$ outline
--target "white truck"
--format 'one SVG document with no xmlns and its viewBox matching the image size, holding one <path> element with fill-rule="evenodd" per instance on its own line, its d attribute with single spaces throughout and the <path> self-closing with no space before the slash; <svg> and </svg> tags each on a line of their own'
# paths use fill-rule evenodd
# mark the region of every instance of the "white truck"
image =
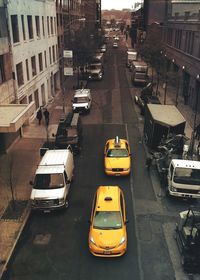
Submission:
<svg viewBox="0 0 200 280">
<path fill-rule="evenodd" d="M 92 101 L 92 98 L 90 89 L 79 89 L 75 91 L 74 96 L 72 100 L 72 106 L 73 112 L 90 112 L 91 105 Z"/>
<path fill-rule="evenodd" d="M 145 62 L 141 61 L 133 61 L 131 62 L 132 78 L 132 82 L 133 84 L 142 85 L 146 85 L 148 82 L 148 66 Z"/>
<path fill-rule="evenodd" d="M 192 160 L 176 159 L 172 159 L 169 165 L 169 167 L 167 173 L 167 188 L 169 195 L 178 197 L 189 198 L 200 198 L 200 162 L 198 161 Z"/>
<path fill-rule="evenodd" d="M 128 50 L 127 53 L 127 58 L 126 65 L 128 68 L 132 68 L 131 67 L 133 61 L 137 61 L 137 52 L 132 50 Z"/>
<path fill-rule="evenodd" d="M 74 163 L 73 155 L 71 149 L 70 148 L 63 150 L 47 150 L 42 159 L 36 171 L 35 176 L 34 182 L 30 181 L 32 187 L 31 198 L 30 196 L 32 209 L 36 209 L 41 210 L 48 212 L 52 210 L 63 208 L 68 206 L 68 201 L 67 199 L 71 182 L 73 177 Z"/>
</svg>

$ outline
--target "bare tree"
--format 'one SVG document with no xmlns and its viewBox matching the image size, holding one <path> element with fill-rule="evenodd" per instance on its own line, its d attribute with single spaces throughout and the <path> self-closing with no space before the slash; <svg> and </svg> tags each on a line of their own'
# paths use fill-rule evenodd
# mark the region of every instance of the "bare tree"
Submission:
<svg viewBox="0 0 200 280">
<path fill-rule="evenodd" d="M 0 174 L 0 179 L 1 183 L 8 187 L 9 187 L 11 195 L 11 204 L 14 211 L 16 205 L 15 202 L 15 195 L 14 188 L 17 182 L 17 175 L 15 171 L 14 173 L 15 168 L 14 170 L 15 162 L 14 153 L 10 152 L 10 153 L 3 156 L 2 161 L 4 164 L 1 165 Z"/>
</svg>

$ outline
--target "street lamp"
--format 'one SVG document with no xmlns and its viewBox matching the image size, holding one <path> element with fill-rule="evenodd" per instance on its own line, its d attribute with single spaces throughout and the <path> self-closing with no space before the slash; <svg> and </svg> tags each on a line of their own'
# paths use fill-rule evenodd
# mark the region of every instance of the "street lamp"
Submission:
<svg viewBox="0 0 200 280">
<path fill-rule="evenodd" d="M 164 90 L 164 105 L 166 105 L 166 101 L 167 91 L 167 56 L 165 53 L 164 58 L 164 67 L 165 75 L 164 73 L 165 77 Z"/>
<path fill-rule="evenodd" d="M 198 86 L 196 86 L 196 96 L 195 111 L 193 124 L 193 128 L 191 137 L 190 148 L 190 153 L 192 157 L 194 151 L 195 135 L 195 131 L 197 119 L 198 110 L 199 96 L 198 90 L 199 90 Z M 199 73 L 196 77 L 196 81 L 197 79 L 199 83 L 200 81 L 200 76 Z"/>
</svg>

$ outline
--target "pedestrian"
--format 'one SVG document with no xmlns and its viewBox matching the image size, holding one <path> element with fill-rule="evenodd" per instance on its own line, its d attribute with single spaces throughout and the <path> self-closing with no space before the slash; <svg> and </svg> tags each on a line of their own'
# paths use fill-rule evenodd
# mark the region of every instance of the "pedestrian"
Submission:
<svg viewBox="0 0 200 280">
<path fill-rule="evenodd" d="M 39 125 L 41 124 L 42 117 L 42 113 L 41 106 L 37 112 L 36 119 L 37 117 Z"/>
<path fill-rule="evenodd" d="M 46 126 L 50 125 L 49 124 L 49 111 L 45 108 L 44 112 L 43 113 L 45 120 Z"/>
<path fill-rule="evenodd" d="M 200 140 L 199 142 L 196 150 L 197 154 L 197 160 L 200 161 Z"/>
<path fill-rule="evenodd" d="M 152 157 L 147 157 L 146 162 L 146 164 L 145 164 L 148 171 L 149 171 L 152 163 Z"/>
<path fill-rule="evenodd" d="M 200 140 L 200 123 L 195 129 L 195 136 L 198 141 Z"/>
</svg>

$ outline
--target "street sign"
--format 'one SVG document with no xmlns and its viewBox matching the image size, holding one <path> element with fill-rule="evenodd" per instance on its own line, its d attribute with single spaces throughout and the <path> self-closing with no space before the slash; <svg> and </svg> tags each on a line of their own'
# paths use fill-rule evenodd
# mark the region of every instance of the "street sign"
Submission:
<svg viewBox="0 0 200 280">
<path fill-rule="evenodd" d="M 73 76 L 73 54 L 72 50 L 64 50 L 63 52 L 64 68 L 64 76 Z"/>
</svg>

